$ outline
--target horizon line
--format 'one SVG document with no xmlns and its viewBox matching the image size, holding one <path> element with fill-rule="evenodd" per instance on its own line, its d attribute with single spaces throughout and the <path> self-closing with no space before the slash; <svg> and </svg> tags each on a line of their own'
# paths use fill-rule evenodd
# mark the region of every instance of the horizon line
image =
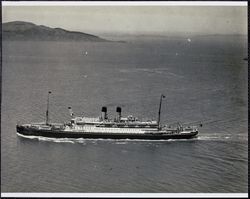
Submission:
<svg viewBox="0 0 250 199">
<path fill-rule="evenodd" d="M 28 1 L 21 1 L 17 2 L 9 1 L 3 1 L 1 6 L 248 6 L 248 1 L 128 1 L 76 1 L 55 1 L 51 2 L 45 1 L 38 1 L 34 2 Z"/>
<path fill-rule="evenodd" d="M 190 32 L 139 32 L 135 33 L 116 31 L 118 32 L 113 31 L 111 32 L 103 31 L 99 31 L 95 33 L 88 33 L 92 31 L 91 30 L 83 31 L 75 30 L 71 30 L 60 27 L 52 27 L 48 25 L 33 23 L 35 22 L 16 20 L 12 21 L 7 21 L 3 22 L 2 20 L 2 24 L 6 23 L 19 22 L 29 23 L 33 24 L 37 26 L 45 26 L 53 29 L 58 28 L 71 32 L 77 32 L 81 33 L 94 35 L 96 34 L 100 34 L 108 36 L 157 36 L 162 37 L 177 36 L 175 37 L 181 36 L 185 36 L 189 35 L 196 36 L 221 36 L 226 35 L 224 36 L 235 35 L 248 36 L 248 33 L 227 33 L 229 34 L 221 33 L 208 33 Z M 164 35 L 164 34 L 168 34 L 169 35 Z M 178 35 L 173 35 L 176 34 Z"/>
</svg>

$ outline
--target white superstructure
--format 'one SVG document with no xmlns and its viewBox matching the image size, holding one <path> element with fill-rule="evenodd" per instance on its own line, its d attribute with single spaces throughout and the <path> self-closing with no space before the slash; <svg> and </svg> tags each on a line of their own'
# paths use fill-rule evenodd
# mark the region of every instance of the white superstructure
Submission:
<svg viewBox="0 0 250 199">
<path fill-rule="evenodd" d="M 109 120 L 105 115 L 107 115 L 105 113 L 101 115 L 104 116 L 99 118 L 79 117 L 75 117 L 71 119 L 70 123 L 66 124 L 65 129 L 67 131 L 73 131 L 93 133 L 129 133 L 136 134 L 134 133 L 142 134 L 144 133 L 158 131 L 158 128 L 157 121 L 140 121 L 136 118 L 132 116 L 124 117 L 125 118 L 119 117 L 113 120 Z"/>
</svg>

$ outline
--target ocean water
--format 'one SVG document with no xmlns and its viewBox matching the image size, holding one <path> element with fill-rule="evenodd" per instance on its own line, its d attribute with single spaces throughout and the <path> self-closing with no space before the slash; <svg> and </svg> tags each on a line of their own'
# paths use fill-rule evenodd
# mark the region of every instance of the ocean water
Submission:
<svg viewBox="0 0 250 199">
<path fill-rule="evenodd" d="M 242 59 L 247 56 L 247 38 L 236 36 L 220 36 L 200 37 L 191 37 L 191 43 L 185 38 L 157 38 L 129 39 L 126 43 L 108 42 L 100 43 L 82 42 L 2 42 L 2 93 L 1 116 L 1 192 L 66 192 L 89 193 L 211 193 L 244 193 L 248 191 L 248 100 L 247 96 L 248 64 Z M 162 123 L 169 124 L 180 122 L 187 124 L 203 124 L 198 137 L 191 140 L 145 141 L 131 140 L 51 139 L 40 137 L 27 138 L 16 135 L 15 124 L 44 121 L 45 117 L 47 94 L 48 90 L 52 91 L 50 99 L 50 122 L 65 122 L 71 118 L 66 107 L 71 106 L 75 115 L 100 116 L 101 106 L 108 106 L 108 117 L 114 117 L 116 106 L 121 106 L 123 115 L 134 115 L 141 119 L 156 119 L 158 110 L 159 98 L 162 93 L 166 96 L 162 105 Z"/>
</svg>

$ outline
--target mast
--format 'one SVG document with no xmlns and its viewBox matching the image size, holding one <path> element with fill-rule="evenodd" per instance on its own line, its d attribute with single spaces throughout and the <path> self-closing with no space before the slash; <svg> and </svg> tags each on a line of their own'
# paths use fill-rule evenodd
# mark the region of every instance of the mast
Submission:
<svg viewBox="0 0 250 199">
<path fill-rule="evenodd" d="M 47 101 L 47 106 L 46 115 L 46 119 L 45 124 L 48 125 L 49 123 L 49 96 L 51 93 L 51 91 L 48 92 Z"/>
<path fill-rule="evenodd" d="M 160 128 L 160 119 L 161 109 L 162 99 L 166 97 L 162 94 L 161 94 L 159 107 L 158 118 L 157 123 L 158 127 L 158 131 Z"/>
</svg>

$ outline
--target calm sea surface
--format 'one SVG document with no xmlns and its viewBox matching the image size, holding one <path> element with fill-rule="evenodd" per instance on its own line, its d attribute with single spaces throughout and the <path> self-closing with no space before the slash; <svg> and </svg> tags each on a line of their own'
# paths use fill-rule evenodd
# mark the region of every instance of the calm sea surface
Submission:
<svg viewBox="0 0 250 199">
<path fill-rule="evenodd" d="M 231 37 L 215 36 L 213 37 L 193 37 L 189 43 L 186 38 L 175 38 L 140 40 L 131 40 L 127 43 L 53 42 L 3 42 L 1 126 L 1 186 L 2 192 L 119 192 L 129 193 L 136 192 L 168 193 L 201 192 L 207 193 L 216 192 L 248 192 L 248 124 L 247 83 L 248 77 L 247 62 L 242 59 L 247 56 L 247 38 L 235 36 Z M 108 117 L 114 117 L 116 106 L 122 106 L 124 116 L 131 114 L 142 119 L 156 119 L 158 110 L 159 99 L 162 92 L 166 96 L 162 106 L 162 123 L 171 124 L 178 122 L 203 124 L 198 138 L 191 140 L 148 141 L 114 140 L 55 139 L 37 138 L 30 139 L 17 136 L 15 127 L 16 123 L 45 121 L 46 101 L 48 89 L 52 91 L 50 102 L 50 118 L 52 122 L 66 122 L 71 118 L 66 107 L 71 106 L 76 115 L 99 116 L 103 105 L 108 106 Z"/>
</svg>

